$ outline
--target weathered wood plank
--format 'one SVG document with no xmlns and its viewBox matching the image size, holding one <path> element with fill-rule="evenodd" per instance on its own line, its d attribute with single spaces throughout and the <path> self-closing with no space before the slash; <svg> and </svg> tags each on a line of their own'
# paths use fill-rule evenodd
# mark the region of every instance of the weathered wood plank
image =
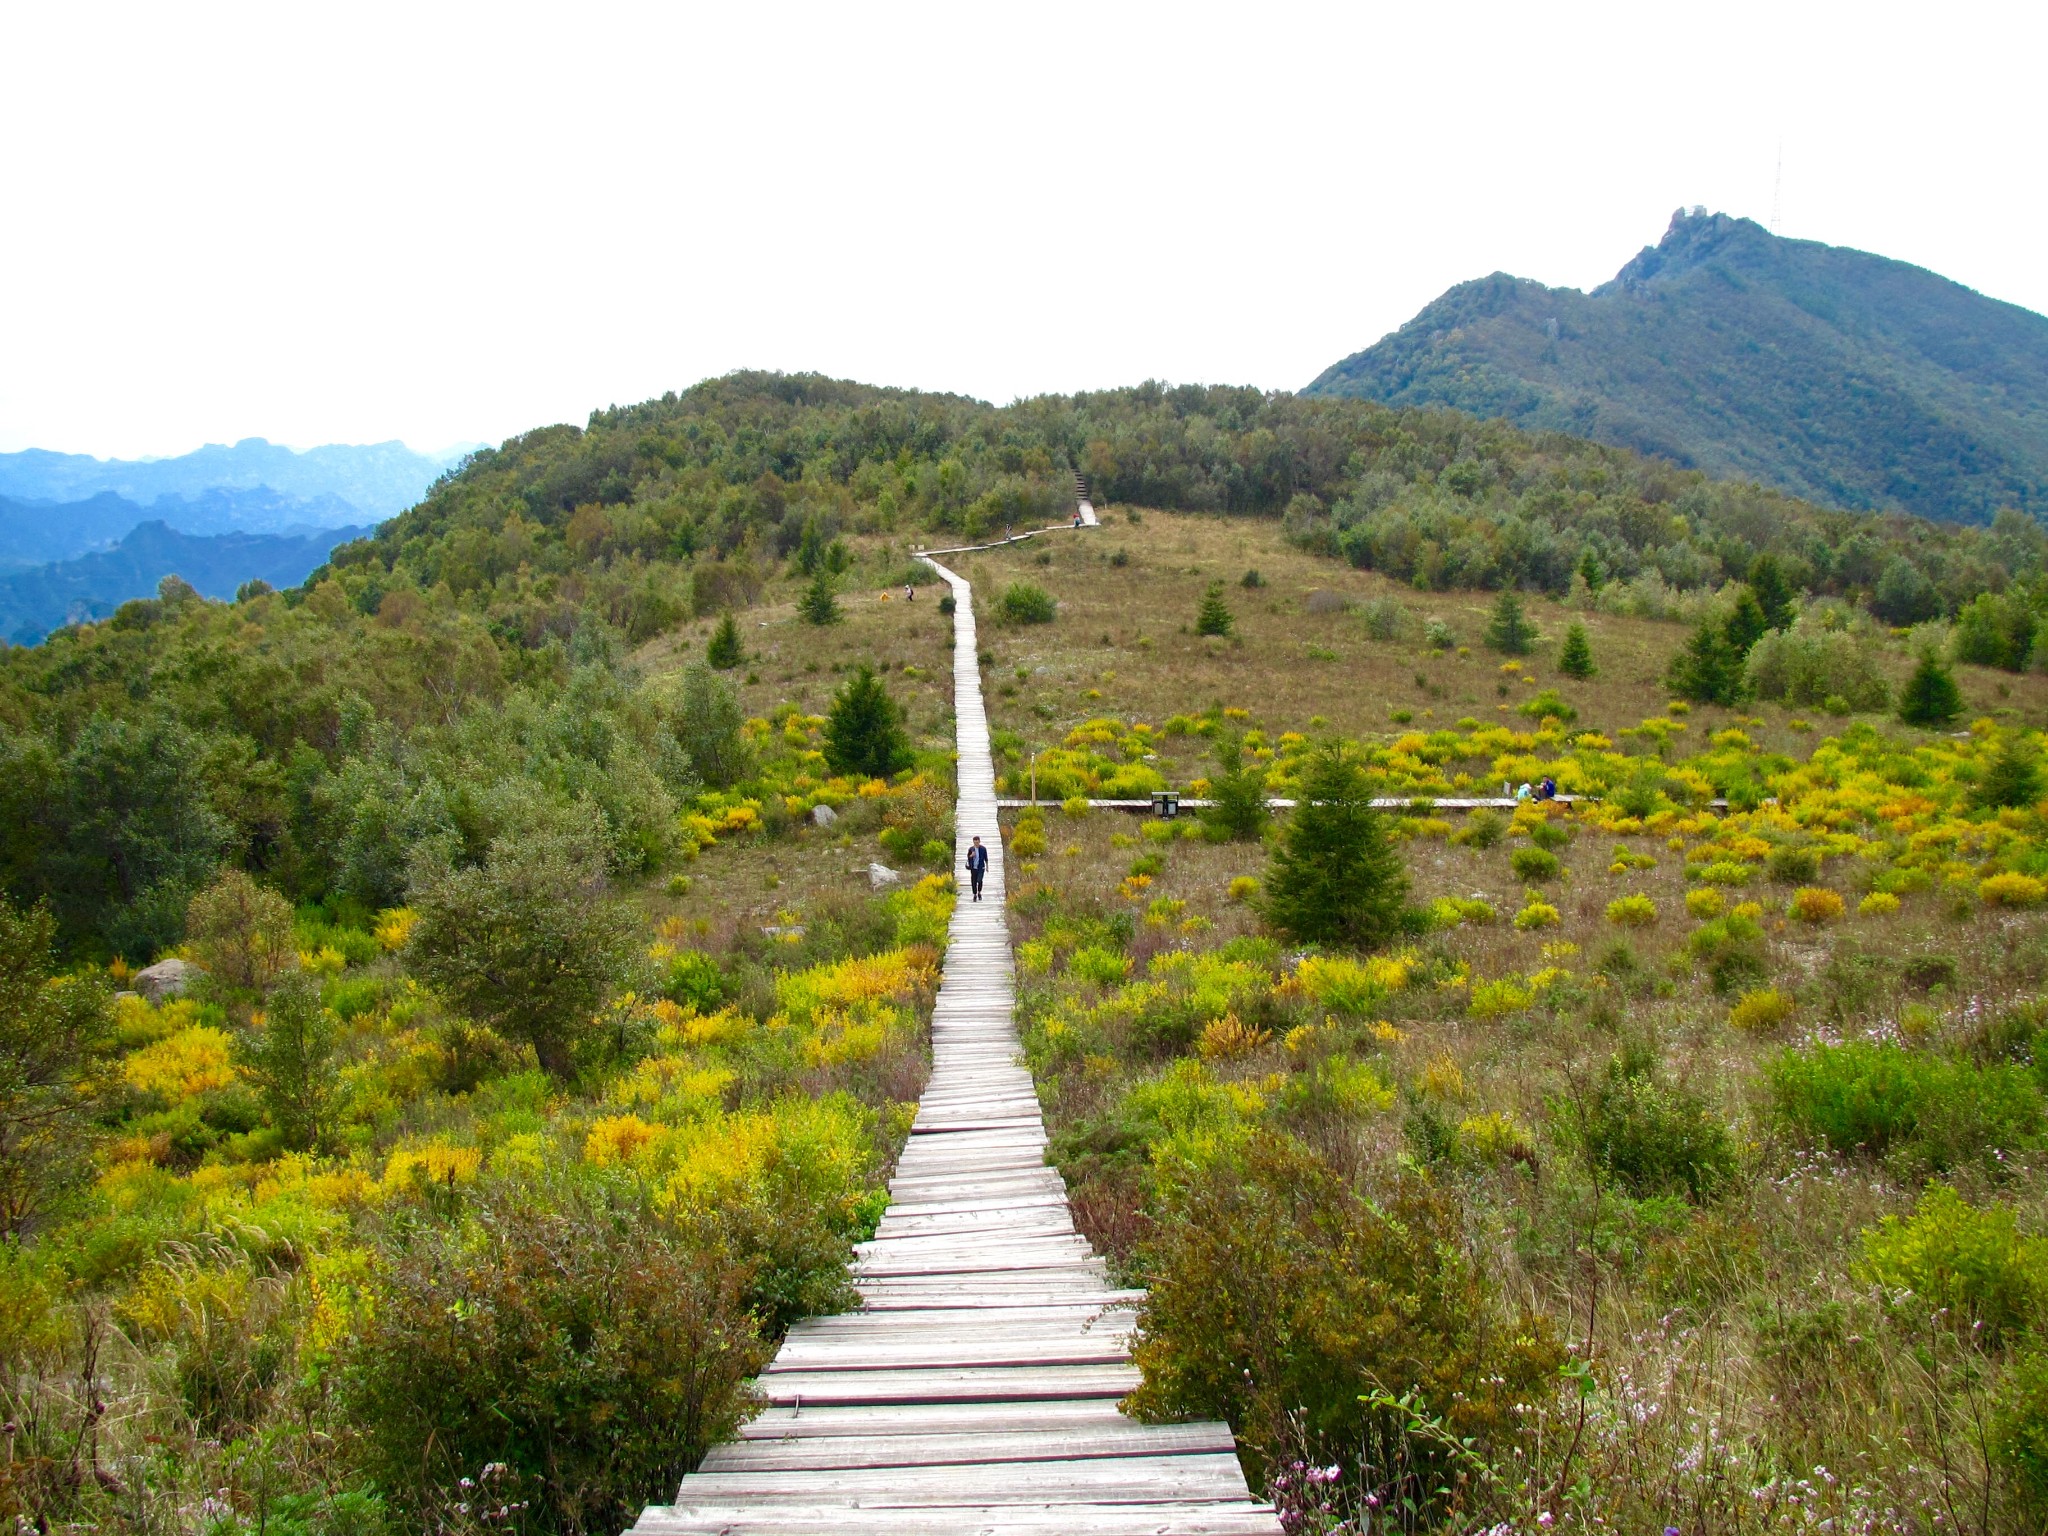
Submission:
<svg viewBox="0 0 2048 1536">
<path fill-rule="evenodd" d="M 1005 1461 L 975 1465 L 971 1474 L 977 1502 L 994 1502 L 1007 1494 L 1039 1501 L 1065 1500 L 1119 1504 L 1231 1499 L 1244 1482 L 1234 1453 L 1187 1453 L 1183 1454 L 1053 1461 Z M 959 1504 L 963 1476 L 959 1465 L 910 1465 L 777 1471 L 701 1472 L 692 1475 L 692 1500 L 740 1505 L 813 1504 L 828 1498 L 849 1500 L 865 1507 L 910 1507 Z"/>
<path fill-rule="evenodd" d="M 1126 1421 L 1120 1426 L 1097 1422 L 1084 1429 L 1036 1428 L 1012 1431 L 890 1435 L 874 1433 L 774 1440 L 750 1439 L 713 1449 L 699 1470 L 708 1472 L 778 1471 L 901 1466 L 947 1466 L 1188 1454 L 1234 1454 L 1234 1441 L 1226 1425 L 1214 1424 L 1148 1426 Z"/>
<path fill-rule="evenodd" d="M 748 1507 L 707 1504 L 650 1507 L 632 1530 L 635 1536 L 837 1536 L 841 1533 L 880 1532 L 904 1536 L 1276 1536 L 1281 1529 L 1270 1507 L 1247 1502 L 1222 1504 L 1191 1501 L 1177 1504 L 1123 1505 L 1065 1503 L 966 1505 L 919 1509 L 831 1504 L 814 1507 Z"/>
</svg>

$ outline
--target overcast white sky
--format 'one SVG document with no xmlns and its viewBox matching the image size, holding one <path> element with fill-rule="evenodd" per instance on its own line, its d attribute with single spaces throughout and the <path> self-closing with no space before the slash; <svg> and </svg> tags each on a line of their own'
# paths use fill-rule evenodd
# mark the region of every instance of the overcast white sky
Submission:
<svg viewBox="0 0 2048 1536">
<path fill-rule="evenodd" d="M 422 449 L 503 436 L 746 366 L 808 370 L 995 399 L 1160 378 L 1299 388 L 1330 362 L 1379 338 L 1452 283 L 1499 269 L 1576 288 L 1600 283 L 1690 203 L 1769 221 L 1782 141 L 1782 234 L 1859 247 L 1924 265 L 1997 297 L 2048 312 L 2040 77 L 2048 10 L 2036 5 L 1110 5 L 803 6 L 314 4 L 112 6 L 0 2 L 0 444 L 134 457 L 258 434 L 299 446 L 401 438 Z"/>
</svg>

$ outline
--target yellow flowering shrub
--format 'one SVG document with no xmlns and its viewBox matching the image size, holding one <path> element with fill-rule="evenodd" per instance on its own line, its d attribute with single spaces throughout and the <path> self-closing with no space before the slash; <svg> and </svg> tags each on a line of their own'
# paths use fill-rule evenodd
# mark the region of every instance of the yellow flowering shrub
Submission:
<svg viewBox="0 0 2048 1536">
<path fill-rule="evenodd" d="M 1795 1006 L 1792 998 L 1774 987 L 1765 987 L 1746 992 L 1730 1010 L 1730 1024 L 1736 1028 L 1748 1032 L 1762 1032 L 1776 1029 L 1789 1020 Z"/>
<path fill-rule="evenodd" d="M 1726 908 L 1726 900 L 1721 890 L 1712 886 L 1703 886 L 1689 890 L 1684 900 L 1689 914 L 1702 919 L 1711 919 L 1721 916 Z"/>
<path fill-rule="evenodd" d="M 657 1155 L 672 1135 L 668 1128 L 648 1123 L 633 1113 L 600 1119 L 592 1125 L 586 1136 L 583 1151 L 585 1161 L 597 1167 L 629 1166 L 639 1161 L 643 1154 Z"/>
<path fill-rule="evenodd" d="M 1821 887 L 1802 887 L 1794 893 L 1788 905 L 1787 914 L 1796 920 L 1811 925 L 1822 925 L 1839 919 L 1844 914 L 1845 906 L 1842 896 L 1832 889 Z"/>
<path fill-rule="evenodd" d="M 143 1094 L 157 1094 L 174 1103 L 189 1097 L 228 1086 L 238 1077 L 230 1039 L 223 1030 L 209 1025 L 193 1025 L 130 1054 L 123 1063 L 123 1074 L 130 1087 Z"/>
<path fill-rule="evenodd" d="M 2048 897 L 2048 884 L 2035 877 L 2015 872 L 2005 872 L 1983 879 L 1978 886 L 1979 897 L 1986 905 L 2016 908 L 2040 906 Z"/>
<path fill-rule="evenodd" d="M 1609 902 L 1605 909 L 1606 920 L 1611 924 L 1623 927 L 1645 927 L 1656 923 L 1658 915 L 1654 900 L 1645 894 L 1634 893 Z"/>
<path fill-rule="evenodd" d="M 1198 1052 L 1206 1059 L 1230 1059 L 1252 1054 L 1268 1042 L 1271 1031 L 1245 1024 L 1235 1013 L 1226 1013 L 1221 1017 L 1210 1021 L 1204 1028 L 1198 1041 Z"/>
<path fill-rule="evenodd" d="M 380 912 L 377 916 L 372 932 L 379 945 L 387 951 L 395 951 L 404 947 L 417 920 L 419 913 L 408 907 L 397 907 Z"/>
<path fill-rule="evenodd" d="M 482 1152 L 475 1147 L 456 1146 L 437 1139 L 407 1146 L 393 1153 L 387 1162 L 382 1182 L 386 1195 L 412 1193 L 430 1185 L 458 1185 L 474 1182 L 482 1163 Z"/>
</svg>

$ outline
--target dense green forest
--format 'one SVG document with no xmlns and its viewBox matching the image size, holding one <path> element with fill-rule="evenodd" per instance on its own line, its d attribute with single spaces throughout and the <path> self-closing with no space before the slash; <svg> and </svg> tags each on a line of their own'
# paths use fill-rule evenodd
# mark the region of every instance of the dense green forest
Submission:
<svg viewBox="0 0 2048 1536">
<path fill-rule="evenodd" d="M 1311 395 L 1364 397 L 1402 405 L 1441 405 L 1637 449 L 1722 476 L 1748 478 L 1830 505 L 1985 523 L 2003 506 L 2048 515 L 2048 320 L 1907 264 L 1853 250 L 1775 237 L 1751 221 L 1680 210 L 1663 239 L 1589 294 L 1498 274 L 1455 286 L 1393 334 L 1330 367 L 1305 391 Z"/>
</svg>

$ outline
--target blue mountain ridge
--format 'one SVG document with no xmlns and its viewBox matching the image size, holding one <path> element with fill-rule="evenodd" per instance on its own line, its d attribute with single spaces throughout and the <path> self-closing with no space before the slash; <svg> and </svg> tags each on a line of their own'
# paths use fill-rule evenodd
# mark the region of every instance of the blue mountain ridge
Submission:
<svg viewBox="0 0 2048 1536">
<path fill-rule="evenodd" d="M 195 536 L 176 531 L 158 519 L 137 525 L 112 548 L 0 576 L 0 635 L 15 644 L 34 644 L 59 627 L 108 618 L 127 600 L 156 594 L 165 577 L 178 576 L 205 597 L 227 600 L 245 583 L 256 579 L 280 589 L 296 585 L 323 563 L 332 548 L 373 531 L 367 526 L 332 528 L 287 535 L 232 533 Z"/>
</svg>

